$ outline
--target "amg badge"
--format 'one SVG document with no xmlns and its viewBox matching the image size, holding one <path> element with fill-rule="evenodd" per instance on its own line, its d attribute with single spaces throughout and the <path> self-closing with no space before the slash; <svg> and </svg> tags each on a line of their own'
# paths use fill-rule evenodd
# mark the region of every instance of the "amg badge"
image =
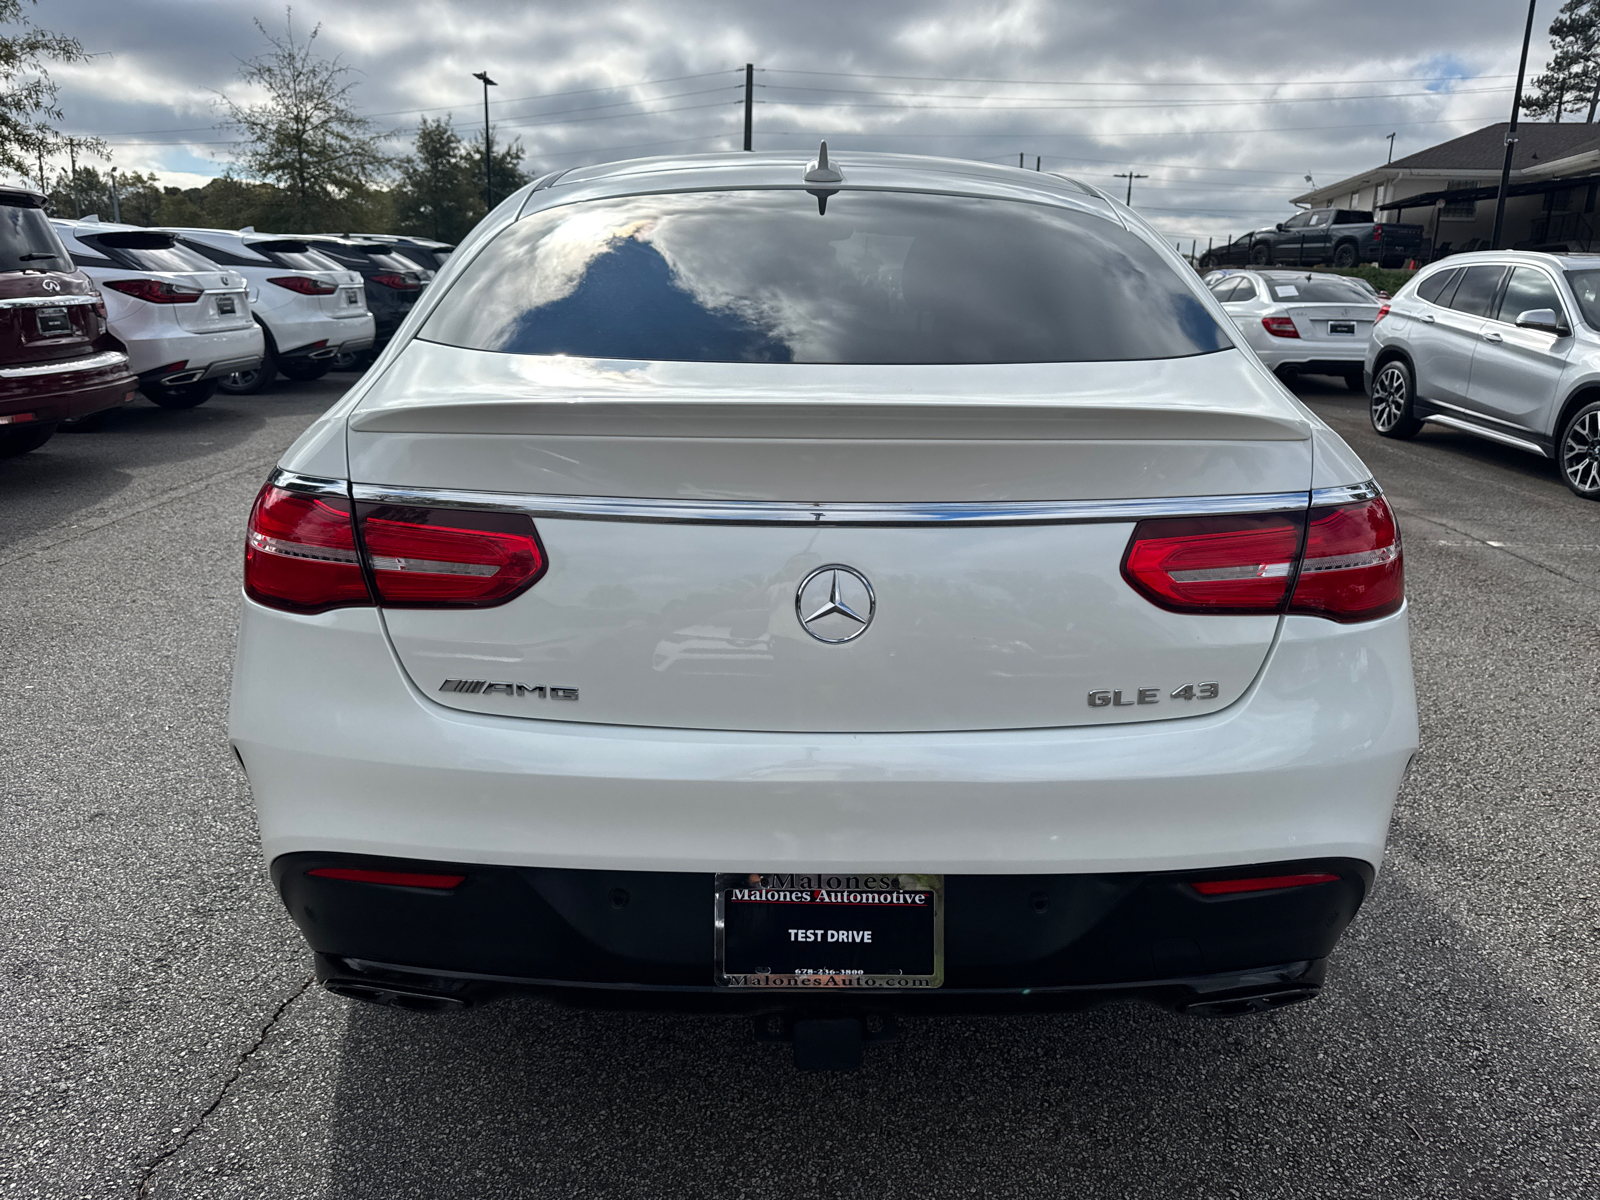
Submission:
<svg viewBox="0 0 1600 1200">
<path fill-rule="evenodd" d="M 446 679 L 439 690 L 443 692 L 484 695 L 502 695 L 515 698 L 534 697 L 532 698 L 576 701 L 580 698 L 578 688 L 533 685 L 511 682 L 476 680 Z"/>
</svg>

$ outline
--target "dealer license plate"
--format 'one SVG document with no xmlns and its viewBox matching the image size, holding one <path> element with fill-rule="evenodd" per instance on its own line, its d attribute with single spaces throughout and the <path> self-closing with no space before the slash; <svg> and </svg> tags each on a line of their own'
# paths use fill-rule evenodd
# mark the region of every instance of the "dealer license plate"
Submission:
<svg viewBox="0 0 1600 1200">
<path fill-rule="evenodd" d="M 1330 334 L 1354 335 L 1355 331 L 1355 322 L 1330 322 L 1329 327 Z"/>
<path fill-rule="evenodd" d="M 67 311 L 64 307 L 39 308 L 34 311 L 39 336 L 44 337 L 67 336 L 73 332 Z"/>
<path fill-rule="evenodd" d="M 718 985 L 727 988 L 904 991 L 939 988 L 944 977 L 943 875 L 800 872 L 716 875 L 715 922 Z"/>
<path fill-rule="evenodd" d="M 344 292 L 345 301 L 347 305 L 355 305 L 359 303 L 360 299 L 360 295 L 355 289 L 345 289 Z"/>
<path fill-rule="evenodd" d="M 231 296 L 221 296 L 217 298 L 217 311 L 219 315 L 232 315 L 237 313 L 235 298 Z"/>
</svg>

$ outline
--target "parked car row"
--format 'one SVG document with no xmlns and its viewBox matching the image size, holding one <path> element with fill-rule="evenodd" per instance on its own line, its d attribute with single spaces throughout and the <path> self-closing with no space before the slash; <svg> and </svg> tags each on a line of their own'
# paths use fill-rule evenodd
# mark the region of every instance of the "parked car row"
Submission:
<svg viewBox="0 0 1600 1200">
<path fill-rule="evenodd" d="M 169 408 L 194 408 L 218 392 L 254 395 L 281 376 L 303 382 L 366 362 L 393 334 L 453 247 L 427 239 L 382 235 L 290 235 L 194 228 L 153 229 L 84 219 L 50 219 L 43 195 L 25 186 L 0 190 L 0 458 L 42 446 L 64 422 L 81 429 L 141 391 L 154 403 Z"/>
</svg>

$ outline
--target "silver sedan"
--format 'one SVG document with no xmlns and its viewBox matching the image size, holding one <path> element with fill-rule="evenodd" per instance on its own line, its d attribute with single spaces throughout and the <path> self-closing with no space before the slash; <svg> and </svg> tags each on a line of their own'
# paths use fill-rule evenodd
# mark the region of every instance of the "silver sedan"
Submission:
<svg viewBox="0 0 1600 1200">
<path fill-rule="evenodd" d="M 1254 270 L 1229 272 L 1218 278 L 1207 277 L 1207 285 L 1232 319 L 1245 340 L 1268 367 L 1283 375 L 1304 373 L 1342 376 L 1352 390 L 1362 390 L 1362 370 L 1367 344 L 1381 305 L 1374 291 L 1357 279 L 1308 271 Z"/>
</svg>

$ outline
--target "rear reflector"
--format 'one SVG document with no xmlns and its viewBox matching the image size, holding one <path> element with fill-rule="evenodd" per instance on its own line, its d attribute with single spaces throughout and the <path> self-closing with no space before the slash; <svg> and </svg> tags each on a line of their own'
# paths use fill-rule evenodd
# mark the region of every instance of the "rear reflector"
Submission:
<svg viewBox="0 0 1600 1200">
<path fill-rule="evenodd" d="M 243 586 L 249 597 L 267 606 L 303 613 L 315 613 L 338 607 L 372 604 L 359 560 L 348 502 L 341 499 L 300 494 L 267 485 L 258 496 L 249 522 Z"/>
<path fill-rule="evenodd" d="M 1194 889 L 1203 895 L 1210 896 L 1293 888 L 1338 881 L 1339 876 L 1331 873 L 1310 873 L 1302 874 L 1193 882 Z"/>
<path fill-rule="evenodd" d="M 0 425 L 16 424 L 34 421 L 37 414 L 29 412 L 23 412 L 0 416 Z"/>
<path fill-rule="evenodd" d="M 363 504 L 358 507 L 362 536 L 381 604 L 389 606 L 487 606 L 503 603 L 525 590 L 545 573 L 547 561 L 531 518 L 517 514 Z"/>
<path fill-rule="evenodd" d="M 1404 599 L 1402 554 L 1398 529 L 1386 502 L 1380 497 L 1359 504 L 1312 509 L 1306 514 L 1160 519 L 1139 522 L 1131 536 L 1121 569 L 1127 582 L 1153 603 L 1174 613 L 1263 614 L 1286 612 L 1323 617 L 1344 623 L 1372 620 L 1398 611 Z"/>
<path fill-rule="evenodd" d="M 1169 611 L 1219 614 L 1272 613 L 1282 609 L 1301 538 L 1298 514 L 1146 520 L 1139 523 L 1131 537 L 1122 568 L 1125 579 L 1146 598 Z"/>
<path fill-rule="evenodd" d="M 1380 497 L 1362 504 L 1310 511 L 1306 547 L 1289 611 L 1325 617 L 1345 624 L 1373 619 L 1397 612 L 1404 600 L 1403 565 L 1399 532 L 1387 503 Z"/>
<path fill-rule="evenodd" d="M 1300 335 L 1292 319 L 1288 317 L 1269 317 L 1262 318 L 1262 325 L 1269 334 L 1276 337 L 1298 339 Z"/>
<path fill-rule="evenodd" d="M 465 880 L 465 876 L 371 870 L 351 868 L 324 867 L 311 869 L 306 873 L 311 876 L 349 881 L 382 884 L 392 886 L 412 887 L 442 890 L 453 889 Z"/>
</svg>

